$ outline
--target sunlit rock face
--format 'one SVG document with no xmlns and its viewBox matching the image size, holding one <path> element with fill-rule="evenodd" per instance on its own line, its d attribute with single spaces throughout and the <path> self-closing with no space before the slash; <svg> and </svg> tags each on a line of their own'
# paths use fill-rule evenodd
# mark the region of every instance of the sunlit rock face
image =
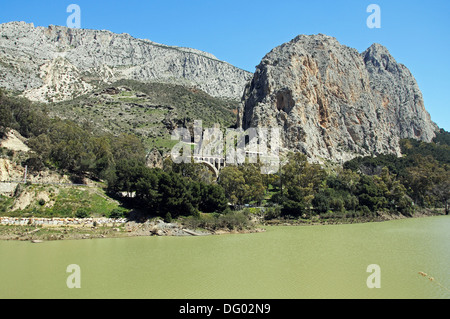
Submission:
<svg viewBox="0 0 450 319">
<path fill-rule="evenodd" d="M 414 77 L 404 65 L 397 63 L 385 47 L 375 44 L 362 53 L 340 44 L 335 38 L 320 34 L 309 36 L 302 35 L 274 49 L 265 56 L 257 68 L 252 81 L 246 87 L 237 125 L 246 129 L 252 127 L 282 127 L 282 149 L 305 153 L 312 161 L 321 162 L 328 160 L 339 162 L 343 162 L 360 155 L 375 155 L 385 153 L 400 154 L 399 142 L 401 138 L 413 138 L 429 142 L 434 138 L 437 127 L 432 121 L 424 106 L 423 97 Z"/>
<path fill-rule="evenodd" d="M 245 85 L 253 74 L 219 60 L 212 54 L 193 49 L 162 45 L 148 40 L 137 39 L 127 34 L 117 34 L 107 31 L 68 28 L 59 26 L 39 27 L 22 22 L 0 23 L 0 86 L 23 93 L 30 99 L 47 102 L 67 100 L 90 91 L 99 83 L 109 83 L 122 79 L 127 79 L 145 82 L 154 82 L 173 83 L 197 87 L 214 97 L 240 100 Z"/>
</svg>

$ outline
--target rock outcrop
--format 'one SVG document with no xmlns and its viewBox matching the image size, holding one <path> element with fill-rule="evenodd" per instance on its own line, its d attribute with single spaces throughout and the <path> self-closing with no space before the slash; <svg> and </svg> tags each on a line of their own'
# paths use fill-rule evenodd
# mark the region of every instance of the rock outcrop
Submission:
<svg viewBox="0 0 450 319">
<path fill-rule="evenodd" d="M 243 100 L 243 105 L 238 118 L 238 125 L 246 129 L 252 127 L 282 127 L 282 145 L 284 149 L 304 152 L 312 161 L 321 162 L 328 160 L 339 162 L 346 161 L 358 155 L 375 155 L 383 153 L 391 153 L 400 154 L 399 139 L 404 138 L 414 138 L 429 142 L 434 138 L 437 127 L 432 121 L 424 106 L 423 98 L 416 81 L 411 73 L 404 65 L 397 63 L 385 47 L 375 44 L 362 53 L 340 44 L 335 38 L 319 34 L 310 36 L 301 35 L 289 42 L 274 49 L 265 56 L 255 72 L 253 80 L 246 87 Z"/>
<path fill-rule="evenodd" d="M 156 168 L 163 169 L 164 165 L 164 159 L 160 152 L 156 149 L 153 149 L 152 151 L 148 153 L 146 159 L 146 163 L 147 167 L 152 168 Z"/>
<path fill-rule="evenodd" d="M 122 79 L 130 79 L 145 82 L 158 82 L 183 84 L 197 87 L 215 97 L 240 100 L 243 88 L 253 74 L 219 60 L 211 54 L 193 49 L 162 45 L 148 40 L 137 39 L 127 34 L 117 34 L 107 31 L 68 28 L 59 26 L 39 27 L 23 22 L 0 23 L 0 87 L 22 92 L 30 99 L 41 101 L 63 101 L 91 91 L 97 83 L 105 82 L 110 83 Z"/>
<path fill-rule="evenodd" d="M 26 140 L 18 131 L 11 129 L 12 130 L 8 130 L 3 138 L 0 138 L 0 147 L 13 151 L 18 152 L 24 152 L 26 153 L 30 151 L 30 148 L 25 144 Z"/>
</svg>

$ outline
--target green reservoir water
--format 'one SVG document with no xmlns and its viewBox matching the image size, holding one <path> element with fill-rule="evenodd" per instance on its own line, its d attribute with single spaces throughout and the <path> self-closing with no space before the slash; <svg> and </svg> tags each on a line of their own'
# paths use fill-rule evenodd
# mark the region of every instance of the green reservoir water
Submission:
<svg viewBox="0 0 450 319">
<path fill-rule="evenodd" d="M 167 298 L 171 299 L 280 298 L 292 299 L 315 298 L 450 298 L 450 217 L 425 218 L 401 220 L 381 223 L 329 226 L 295 227 L 270 227 L 265 233 L 200 237 L 157 237 L 48 242 L 41 244 L 32 244 L 28 242 L 0 242 L 0 298 Z M 372 264 L 380 265 L 381 272 L 381 288 L 369 289 L 366 283 L 368 276 L 367 267 Z M 79 264 L 81 288 L 68 289 L 66 281 L 70 273 L 66 273 L 67 265 Z M 423 277 L 418 272 L 424 272 L 433 277 L 435 282 Z"/>
</svg>

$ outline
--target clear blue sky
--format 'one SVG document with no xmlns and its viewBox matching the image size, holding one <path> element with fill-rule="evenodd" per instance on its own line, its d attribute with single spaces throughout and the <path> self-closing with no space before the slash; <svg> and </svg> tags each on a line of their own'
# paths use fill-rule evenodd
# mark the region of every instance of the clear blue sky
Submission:
<svg viewBox="0 0 450 319">
<path fill-rule="evenodd" d="M 78 4 L 81 9 L 81 28 L 102 29 L 120 33 L 128 33 L 135 37 L 149 39 L 163 44 L 190 47 L 206 51 L 236 66 L 253 72 L 265 54 L 275 47 L 290 40 L 299 34 L 312 34 L 323 33 L 335 37 L 343 44 L 363 51 L 374 42 L 382 44 L 388 48 L 397 61 L 406 65 L 415 76 L 424 95 L 425 104 L 433 119 L 440 127 L 450 130 L 450 1 L 446 0 L 313 0 L 172 0 L 119 1 L 89 0 L 18 0 L 12 1 L 2 0 L 0 12 L 0 23 L 15 21 L 31 22 L 38 26 L 65 25 L 69 14 L 65 10 L 70 3 Z M 369 29 L 366 24 L 367 16 L 366 8 L 372 3 L 381 6 L 381 29 Z"/>
</svg>

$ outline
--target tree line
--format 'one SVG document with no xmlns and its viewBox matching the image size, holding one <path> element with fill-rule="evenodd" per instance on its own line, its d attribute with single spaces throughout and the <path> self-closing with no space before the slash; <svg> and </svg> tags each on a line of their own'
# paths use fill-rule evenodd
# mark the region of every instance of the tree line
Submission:
<svg viewBox="0 0 450 319">
<path fill-rule="evenodd" d="M 219 179 L 215 181 L 206 167 L 201 164 L 175 164 L 166 159 L 162 170 L 146 167 L 146 150 L 141 140 L 133 135 L 95 134 L 89 125 L 50 117 L 44 106 L 32 103 L 28 100 L 9 96 L 0 90 L 0 135 L 5 134 L 7 128 L 15 129 L 28 139 L 28 144 L 34 152 L 23 164 L 38 171 L 44 167 L 63 170 L 70 173 L 75 178 L 88 177 L 106 182 L 108 192 L 114 196 L 121 195 L 132 205 L 152 215 L 156 214 L 175 218 L 181 216 L 197 216 L 201 213 L 228 214 L 231 209 L 249 205 L 270 207 L 271 217 L 309 218 L 319 215 L 323 217 L 362 216 L 372 216 L 380 211 L 410 215 L 419 208 L 445 208 L 448 214 L 450 191 L 450 134 L 442 129 L 431 144 L 409 139 L 401 141 L 403 157 L 392 155 L 380 155 L 376 157 L 359 157 L 332 169 L 308 162 L 305 155 L 297 153 L 288 154 L 284 165 L 278 174 L 262 175 L 260 164 L 248 164 L 226 167 L 220 171 Z"/>
<path fill-rule="evenodd" d="M 0 90 L 0 138 L 6 133 L 7 129 L 14 129 L 28 139 L 28 146 L 35 152 L 23 163 L 33 170 L 38 171 L 45 167 L 67 171 L 75 180 L 85 176 L 100 179 L 105 179 L 114 174 L 115 167 L 120 161 L 134 159 L 145 163 L 146 150 L 140 139 L 133 135 L 121 134 L 117 136 L 110 134 L 94 134 L 88 123 L 80 124 L 67 119 L 52 118 L 49 114 L 44 105 L 33 103 L 26 99 L 8 96 L 4 91 Z"/>
</svg>

